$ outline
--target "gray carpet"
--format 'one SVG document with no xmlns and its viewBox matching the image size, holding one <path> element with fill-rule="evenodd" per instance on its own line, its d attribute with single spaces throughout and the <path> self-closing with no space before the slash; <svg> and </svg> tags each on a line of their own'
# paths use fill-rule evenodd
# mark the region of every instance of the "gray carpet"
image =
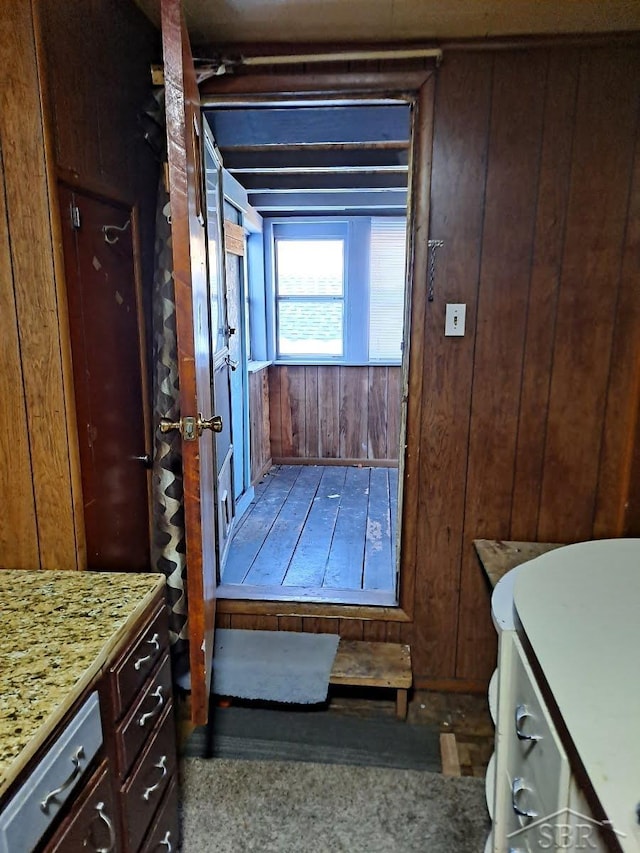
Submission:
<svg viewBox="0 0 640 853">
<path fill-rule="evenodd" d="M 219 695 L 278 702 L 316 704 L 326 700 L 331 672 L 339 640 L 338 635 L 271 631 L 217 629 L 215 636 L 212 691 Z"/>
<path fill-rule="evenodd" d="M 202 727 L 195 730 L 184 747 L 185 756 L 284 761 L 298 761 L 436 771 L 441 769 L 438 726 L 413 725 L 392 717 L 363 717 L 343 715 L 325 709 L 293 711 L 258 707 L 237 707 L 223 708 L 211 706 L 211 729 Z M 212 742 L 208 742 L 209 732 L 212 732 Z"/>
<path fill-rule="evenodd" d="M 183 853 L 243 853 L 250 850 L 265 853 L 424 853 L 482 853 L 489 828 L 482 780 L 470 778 L 448 778 L 432 773 L 379 768 L 263 761 L 185 759 L 182 763 L 183 785 L 182 819 L 183 823 Z"/>
</svg>

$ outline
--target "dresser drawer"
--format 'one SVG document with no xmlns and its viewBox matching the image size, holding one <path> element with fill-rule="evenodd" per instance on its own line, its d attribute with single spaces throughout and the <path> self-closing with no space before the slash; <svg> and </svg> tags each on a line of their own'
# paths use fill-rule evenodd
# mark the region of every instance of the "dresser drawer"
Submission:
<svg viewBox="0 0 640 853">
<path fill-rule="evenodd" d="M 120 778 L 124 779 L 128 774 L 130 769 L 153 730 L 156 723 L 171 700 L 172 682 L 169 656 L 165 656 L 158 671 L 147 687 L 140 699 L 130 711 L 116 733 Z"/>
<path fill-rule="evenodd" d="M 512 780 L 520 778 L 534 791 L 537 804 L 535 810 L 540 812 L 541 817 L 566 807 L 568 802 L 570 771 L 568 759 L 561 743 L 519 639 L 514 634 L 513 641 L 513 697 L 511 725 L 508 734 L 510 741 L 508 771 Z"/>
<path fill-rule="evenodd" d="M 165 652 L 168 641 L 168 619 L 166 606 L 163 604 L 144 628 L 128 652 L 112 671 L 112 695 L 114 719 L 119 719 L 126 712 L 134 697 Z"/>
<path fill-rule="evenodd" d="M 177 780 L 174 776 L 169 785 L 162 804 L 150 830 L 147 840 L 142 849 L 142 853 L 174 853 L 178 850 L 179 844 L 178 788 Z"/>
<path fill-rule="evenodd" d="M 117 817 L 107 763 L 103 762 L 74 807 L 71 815 L 67 818 L 45 849 L 46 853 L 77 853 L 82 850 L 88 853 L 116 853 L 119 849 L 116 832 Z"/>
<path fill-rule="evenodd" d="M 175 770 L 176 759 L 175 725 L 172 704 L 164 712 L 152 740 L 148 743 L 134 768 L 131 778 L 122 789 L 121 799 L 123 820 L 126 831 L 126 849 L 132 853 L 138 849 Z"/>
<path fill-rule="evenodd" d="M 0 853 L 18 853 L 31 850 L 56 818 L 65 803 L 69 800 L 89 765 L 98 752 L 103 741 L 98 694 L 93 693 L 67 725 L 55 742 L 31 772 L 27 780 L 7 804 L 0 816 Z"/>
</svg>

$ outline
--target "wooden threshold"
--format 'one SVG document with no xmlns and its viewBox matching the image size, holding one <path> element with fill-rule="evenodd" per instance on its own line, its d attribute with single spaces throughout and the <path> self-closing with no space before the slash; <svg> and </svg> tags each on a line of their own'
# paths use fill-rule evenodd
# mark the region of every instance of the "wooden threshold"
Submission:
<svg viewBox="0 0 640 853">
<path fill-rule="evenodd" d="M 334 603 L 326 601 L 292 600 L 267 600 L 225 597 L 228 586 L 220 585 L 217 591 L 218 600 L 216 606 L 217 613 L 225 614 L 265 616 L 291 616 L 334 619 L 354 619 L 368 621 L 410 622 L 410 616 L 399 606 L 389 606 L 365 604 L 354 604 Z M 246 587 L 236 587 L 238 595 L 242 595 Z M 260 587 L 261 593 L 264 594 L 264 587 Z M 279 592 L 283 589 L 279 587 Z"/>
<path fill-rule="evenodd" d="M 275 457 L 272 460 L 273 465 L 328 466 L 375 468 L 381 467 L 398 469 L 398 459 L 380 459 L 330 458 L 325 457 L 321 458 L 309 457 Z"/>
<path fill-rule="evenodd" d="M 286 602 L 342 604 L 379 607 L 396 607 L 397 603 L 394 594 L 389 591 L 372 590 L 336 589 L 325 587 L 280 586 L 227 584 L 221 583 L 217 590 L 218 598 L 241 600 L 271 601 Z"/>
</svg>

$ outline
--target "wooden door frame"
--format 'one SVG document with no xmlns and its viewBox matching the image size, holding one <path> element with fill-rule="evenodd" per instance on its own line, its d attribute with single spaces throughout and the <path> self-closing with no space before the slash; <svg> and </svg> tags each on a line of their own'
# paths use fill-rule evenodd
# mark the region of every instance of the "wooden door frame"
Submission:
<svg viewBox="0 0 640 853">
<path fill-rule="evenodd" d="M 422 373 L 425 345 L 424 337 L 427 290 L 428 248 L 435 77 L 435 66 L 424 71 L 291 75 L 283 74 L 218 77 L 210 79 L 200 86 L 201 108 L 228 103 L 238 106 L 263 102 L 292 105 L 391 97 L 412 103 L 412 129 L 410 154 L 409 219 L 411 225 L 408 242 L 409 270 L 406 327 L 410 329 L 408 358 L 403 361 L 403 409 L 405 424 L 405 452 L 399 454 L 402 488 L 399 497 L 401 527 L 399 603 L 397 607 L 382 607 L 312 603 L 218 599 L 218 612 L 226 614 L 285 615 L 407 622 L 413 622 L 417 557 L 418 502 L 417 498 L 420 470 L 420 427 L 422 411 Z"/>
</svg>

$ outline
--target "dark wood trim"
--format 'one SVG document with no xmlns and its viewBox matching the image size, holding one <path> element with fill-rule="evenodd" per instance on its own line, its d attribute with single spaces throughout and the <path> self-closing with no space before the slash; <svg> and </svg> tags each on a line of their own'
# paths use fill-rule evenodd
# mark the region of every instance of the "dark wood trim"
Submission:
<svg viewBox="0 0 640 853">
<path fill-rule="evenodd" d="M 334 458 L 320 457 L 275 457 L 271 460 L 274 465 L 307 465 L 330 466 L 378 467 L 398 468 L 398 459 Z"/>
<path fill-rule="evenodd" d="M 416 581 L 417 555 L 418 500 L 420 465 L 419 456 L 424 354 L 425 346 L 424 334 L 427 299 L 427 278 L 433 136 L 434 79 L 431 75 L 420 90 L 414 114 L 412 133 L 410 201 L 410 243 L 409 248 L 410 270 L 408 322 L 404 323 L 410 331 L 406 390 L 407 404 L 404 429 L 401 428 L 401 446 L 405 445 L 405 454 L 401 464 L 403 487 L 399 496 L 401 502 L 400 559 L 400 604 L 413 618 Z"/>
<path fill-rule="evenodd" d="M 200 85 L 201 105 L 205 107 L 227 100 L 252 102 L 271 99 L 276 103 L 292 97 L 300 100 L 315 99 L 323 97 L 342 100 L 351 98 L 355 100 L 385 96 L 393 96 L 411 101 L 415 99 L 416 94 L 433 74 L 433 69 L 413 72 L 395 72 L 336 74 L 254 74 L 238 76 L 224 76 L 211 78 Z"/>
<path fill-rule="evenodd" d="M 153 459 L 153 416 L 151 404 L 150 374 L 148 368 L 146 325 L 144 308 L 141 248 L 141 232 L 139 203 L 135 203 L 130 209 L 135 289 L 139 355 L 139 361 L 141 373 L 141 387 L 144 431 L 145 453 Z M 152 479 L 152 473 L 150 468 L 147 472 L 147 485 L 149 528 L 150 544 L 154 539 L 154 533 Z"/>
<path fill-rule="evenodd" d="M 229 614 L 250 616 L 299 617 L 331 619 L 348 619 L 372 621 L 407 623 L 411 621 L 410 615 L 400 607 L 369 606 L 332 604 L 320 602 L 280 601 L 264 601 L 245 599 L 231 599 L 220 597 L 217 601 L 217 611 L 218 615 Z"/>
<path fill-rule="evenodd" d="M 72 189 L 94 197 L 99 200 L 103 200 L 126 208 L 130 210 L 137 204 L 134 195 L 124 194 L 111 183 L 103 183 L 93 177 L 89 178 L 82 177 L 70 169 L 56 165 L 55 170 L 58 180 Z"/>
<path fill-rule="evenodd" d="M 440 692 L 459 693 L 486 694 L 488 687 L 488 683 L 484 681 L 464 679 L 432 679 L 414 674 L 414 678 L 413 685 L 414 689 Z"/>
</svg>

